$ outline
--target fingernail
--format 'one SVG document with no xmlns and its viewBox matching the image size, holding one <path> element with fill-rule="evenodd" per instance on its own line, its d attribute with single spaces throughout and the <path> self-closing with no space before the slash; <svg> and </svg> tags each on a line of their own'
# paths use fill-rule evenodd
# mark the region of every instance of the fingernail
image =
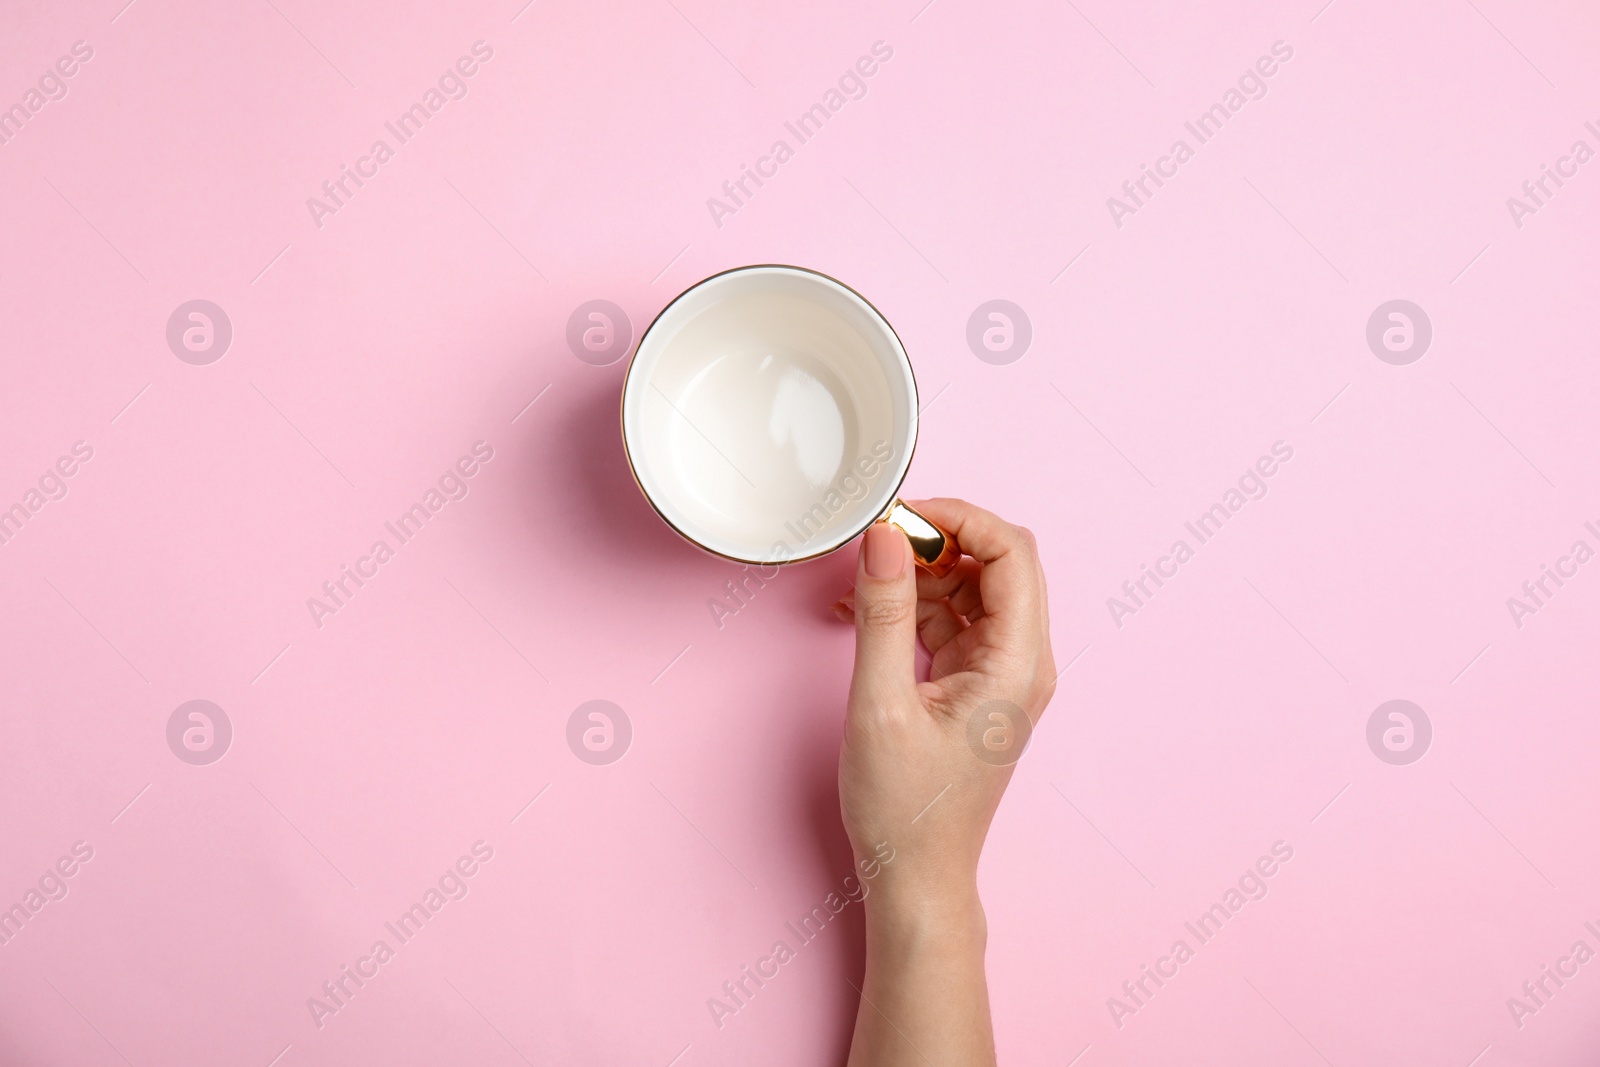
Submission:
<svg viewBox="0 0 1600 1067">
<path fill-rule="evenodd" d="M 865 568 L 868 575 L 875 578 L 890 578 L 899 576 L 903 569 L 905 539 L 898 530 L 886 523 L 878 522 L 869 527 L 864 539 Z"/>
</svg>

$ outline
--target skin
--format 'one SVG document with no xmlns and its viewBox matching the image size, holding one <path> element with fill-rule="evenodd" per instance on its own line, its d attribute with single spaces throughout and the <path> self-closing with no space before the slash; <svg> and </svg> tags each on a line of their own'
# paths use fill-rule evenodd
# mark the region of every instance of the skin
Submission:
<svg viewBox="0 0 1600 1067">
<path fill-rule="evenodd" d="M 863 539 L 854 591 L 833 607 L 837 615 L 857 626 L 857 646 L 839 769 L 841 814 L 858 862 L 867 861 L 885 841 L 895 857 L 881 867 L 866 898 L 866 963 L 849 1067 L 965 1067 L 995 1063 L 984 963 L 986 921 L 975 878 L 982 845 L 1028 732 L 989 714 L 999 708 L 1019 709 L 1035 724 L 1053 693 L 1057 673 L 1049 640 L 1045 581 L 1032 534 L 962 500 L 913 501 L 914 507 L 954 536 L 966 554 L 951 575 L 937 579 L 914 568 L 909 543 L 896 528 L 876 523 Z M 929 681 L 918 683 L 914 675 L 919 637 L 933 658 Z"/>
</svg>

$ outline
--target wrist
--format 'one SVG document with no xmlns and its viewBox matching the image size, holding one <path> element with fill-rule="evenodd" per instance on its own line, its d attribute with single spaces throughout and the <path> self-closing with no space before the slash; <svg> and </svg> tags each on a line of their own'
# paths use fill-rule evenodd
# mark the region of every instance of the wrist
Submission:
<svg viewBox="0 0 1600 1067">
<path fill-rule="evenodd" d="M 974 878 L 947 881 L 915 880 L 907 878 L 877 886 L 864 901 L 869 940 L 911 943 L 937 942 L 949 947 L 961 946 L 974 947 L 981 953 L 986 942 L 987 921 Z"/>
</svg>

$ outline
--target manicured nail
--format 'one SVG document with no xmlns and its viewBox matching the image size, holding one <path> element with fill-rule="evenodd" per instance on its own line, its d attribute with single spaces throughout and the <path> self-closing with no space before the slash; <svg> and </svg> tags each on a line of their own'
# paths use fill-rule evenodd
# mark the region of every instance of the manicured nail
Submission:
<svg viewBox="0 0 1600 1067">
<path fill-rule="evenodd" d="M 868 575 L 875 578 L 892 578 L 902 573 L 906 543 L 900 531 L 886 523 L 878 522 L 869 527 L 864 539 L 865 568 Z"/>
</svg>

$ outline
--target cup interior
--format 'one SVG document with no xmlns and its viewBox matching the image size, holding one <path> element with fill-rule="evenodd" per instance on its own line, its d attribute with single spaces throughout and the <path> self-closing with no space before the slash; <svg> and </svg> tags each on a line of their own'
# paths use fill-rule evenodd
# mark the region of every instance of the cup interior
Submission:
<svg viewBox="0 0 1600 1067">
<path fill-rule="evenodd" d="M 761 265 L 717 274 L 686 291 L 664 310 L 642 336 L 624 384 L 622 420 L 625 446 L 637 480 L 657 512 L 685 537 L 720 555 L 751 563 L 781 563 L 820 554 L 848 542 L 882 514 L 895 497 L 909 463 L 917 427 L 916 387 L 905 350 L 887 321 L 857 293 L 825 275 L 793 267 Z"/>
</svg>

